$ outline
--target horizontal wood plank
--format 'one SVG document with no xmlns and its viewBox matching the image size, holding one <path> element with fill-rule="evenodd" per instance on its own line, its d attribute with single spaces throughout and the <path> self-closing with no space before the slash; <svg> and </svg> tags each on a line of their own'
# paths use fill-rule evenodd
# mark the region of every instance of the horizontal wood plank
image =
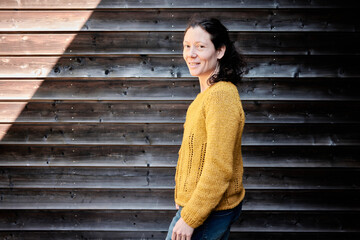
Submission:
<svg viewBox="0 0 360 240">
<path fill-rule="evenodd" d="M 44 167 L 49 166 L 78 167 L 122 167 L 126 168 L 131 167 L 175 167 L 178 159 L 179 145 L 169 146 L 69 146 L 65 147 L 57 146 L 38 146 L 0 145 L 0 166 Z M 333 147 L 325 146 L 327 147 L 311 146 L 307 147 L 301 146 L 295 146 L 291 147 L 285 146 L 278 147 L 274 146 L 243 146 L 242 151 L 244 167 L 266 167 L 289 168 L 293 167 L 312 168 L 330 168 L 334 167 L 341 168 L 360 168 L 360 152 L 358 147 L 340 146 Z"/>
<path fill-rule="evenodd" d="M 326 232 L 301 232 L 303 231 L 285 232 L 274 233 L 268 232 L 241 232 L 243 231 L 237 232 L 231 231 L 229 238 L 231 240 L 239 240 L 237 239 L 246 240 L 251 240 L 255 239 L 260 240 L 271 240 L 275 239 L 280 240 L 299 240 L 310 239 L 315 237 L 318 240 L 338 240 L 342 238 L 349 240 L 354 240 L 360 238 L 360 233 L 356 232 L 334 232 L 330 233 Z M 87 236 L 92 235 L 88 233 Z M 99 236 L 98 234 L 94 236 Z M 101 233 L 100 234 L 101 237 Z"/>
<path fill-rule="evenodd" d="M 14 238 L 28 240 L 50 240 L 48 239 L 57 240 L 92 239 L 120 239 L 135 240 L 142 239 L 165 240 L 167 232 L 163 231 L 141 231 L 136 229 L 133 231 L 75 231 L 59 231 L 55 230 L 29 231 L 0 231 L 0 238 L 5 239 L 9 239 Z M 348 240 L 353 240 L 352 238 Z"/>
<path fill-rule="evenodd" d="M 106 0 L 53 0 L 50 2 L 46 0 L 39 0 L 35 1 L 29 0 L 9 0 L 0 2 L 0 9 L 69 9 L 114 9 L 143 8 L 267 8 L 271 9 L 292 8 L 349 8 L 356 5 L 351 2 L 346 1 L 347 4 L 333 0 L 329 1 L 314 1 L 310 4 L 305 1 L 277 0 L 244 0 L 240 1 L 232 0 L 222 0 L 221 2 L 214 0 L 207 0 L 206 2 L 189 0 L 176 1 L 162 0 L 141 1 L 131 0 L 122 1 Z"/>
<path fill-rule="evenodd" d="M 178 153 L 180 146 L 176 145 L 172 146 L 102 146 L 80 147 L 75 146 L 65 147 L 59 147 L 55 146 L 47 147 L 34 146 L 29 147 L 25 146 L 8 146 L 0 145 L 0 165 L 3 166 L 87 166 L 99 167 L 104 166 L 119 168 L 117 167 L 151 167 L 155 166 L 162 167 L 175 167 L 177 161 Z"/>
<path fill-rule="evenodd" d="M 21 209 L 38 209 L 40 210 L 49 209 L 70 210 L 68 209 L 80 210 L 174 210 L 174 190 L 144 189 L 111 190 L 103 189 L 96 190 L 88 189 L 28 189 L 0 189 L 1 201 L 0 210 Z M 353 190 L 266 190 L 257 190 L 249 189 L 246 193 L 242 209 L 246 211 L 330 211 L 360 211 L 360 193 Z"/>
<path fill-rule="evenodd" d="M 133 101 L 129 100 L 125 101 L 68 101 L 56 100 L 58 101 L 44 102 L 0 102 L 0 123 L 63 123 L 68 122 L 97 123 L 101 122 L 108 123 L 184 123 L 187 109 L 192 100 L 184 101 L 173 101 L 169 100 L 159 101 Z M 246 122 L 249 123 L 350 123 L 356 123 L 360 122 L 360 101 L 315 101 L 311 102 L 303 101 L 272 101 L 242 100 L 242 104 L 246 115 Z M 246 100 L 246 96 L 241 92 L 241 98 Z M 144 93 L 152 94 L 143 89 Z M 52 92 L 53 95 L 57 88 L 55 88 Z M 192 94 L 190 88 L 188 94 Z M 33 95 L 32 101 L 36 99 Z"/>
<path fill-rule="evenodd" d="M 5 231 L 23 231 L 46 230 L 50 229 L 60 231 L 147 231 L 167 231 L 172 218 L 175 214 L 175 211 L 133 211 L 101 210 L 97 211 L 93 210 L 81 211 L 67 210 L 2 210 L 0 216 L 0 230 Z M 239 221 L 235 222 L 232 228 L 232 232 L 310 232 L 323 232 L 327 233 L 332 232 L 337 233 L 345 231 L 350 232 L 357 232 L 360 226 L 360 222 L 352 220 L 359 217 L 360 213 L 356 212 L 351 213 L 345 212 L 305 212 L 301 213 L 291 212 L 279 212 L 243 211 Z"/>
<path fill-rule="evenodd" d="M 182 50 L 183 32 L 106 32 L 96 33 L 81 32 L 76 34 L 72 33 L 67 34 L 55 33 L 31 34 L 0 34 L 0 42 L 2 46 L 0 49 L 0 55 L 14 56 L 19 55 L 64 55 L 75 56 L 88 55 L 139 54 L 150 54 L 154 55 L 165 54 L 182 54 Z M 242 53 L 248 55 L 356 55 L 360 50 L 356 43 L 360 41 L 360 33 L 347 33 L 315 32 L 307 33 L 301 32 L 291 33 L 271 32 L 267 33 L 257 32 L 232 32 L 230 36 Z"/>
<path fill-rule="evenodd" d="M 357 16 L 358 9 L 298 9 L 288 10 L 278 9 L 269 11 L 268 9 L 214 9 L 210 11 L 207 9 L 190 9 L 186 11 L 171 9 L 148 9 L 140 11 L 136 10 L 124 9 L 126 10 L 108 11 L 75 11 L 71 10 L 63 11 L 0 11 L 0 31 L 6 32 L 55 31 L 69 31 L 73 32 L 84 31 L 169 31 L 169 29 L 176 31 L 183 31 L 186 27 L 189 18 L 196 13 L 201 12 L 207 17 L 215 17 L 221 19 L 225 26 L 231 31 L 272 31 L 277 32 L 288 31 L 292 32 L 303 31 L 307 32 L 316 31 L 321 31 L 352 32 L 359 29 L 360 24 L 354 20 Z"/>
<path fill-rule="evenodd" d="M 75 168 L 77 167 L 2 167 L 0 171 L 0 188 L 18 189 L 29 188 L 35 189 L 48 188 L 71 189 L 87 188 L 94 189 L 173 189 L 175 184 L 174 180 L 175 172 L 175 168 L 156 168 L 154 167 L 140 168 L 88 167 Z M 331 189 L 358 190 L 360 183 L 359 175 L 360 169 L 356 168 L 282 168 L 244 168 L 244 185 L 246 189 L 290 189 L 294 190 L 307 189 Z"/>
<path fill-rule="evenodd" d="M 40 125 L 36 124 L 18 124 L 14 125 L 4 124 L 0 124 L 0 132 L 5 133 L 1 141 L 2 144 L 8 144 L 15 145 L 19 144 L 30 145 L 95 145 L 178 145 L 181 143 L 183 131 L 183 123 L 179 124 L 44 124 Z M 242 144 L 246 146 L 257 146 L 261 145 L 270 146 L 294 146 L 298 145 L 309 146 L 358 146 L 360 137 L 360 125 L 356 124 L 341 125 L 327 124 L 279 124 L 245 124 L 244 133 L 242 139 Z"/>
<path fill-rule="evenodd" d="M 62 77 L 71 78 L 107 78 L 111 77 L 136 78 L 170 78 L 191 77 L 182 56 L 175 55 L 175 56 L 147 56 L 91 57 L 0 57 L 0 78 L 58 78 Z M 248 64 L 244 77 L 263 77 L 272 78 L 276 77 L 293 78 L 306 78 L 317 77 L 332 78 L 336 77 L 347 78 L 360 76 L 357 64 L 360 59 L 358 55 L 354 56 L 279 56 L 275 57 L 267 56 L 247 56 L 246 60 Z"/>
<path fill-rule="evenodd" d="M 188 79 L 169 79 L 164 81 L 148 80 L 121 80 L 117 79 L 97 80 L 61 79 L 62 80 L 48 79 L 31 79 L 27 80 L 21 79 L 4 79 L 0 81 L 0 100 L 7 101 L 19 101 L 29 100 L 34 101 L 45 100 L 49 101 L 60 100 L 96 101 L 141 100 L 164 100 L 168 101 L 175 100 L 182 100 L 193 101 L 199 92 L 200 94 L 200 89 L 198 80 Z M 238 89 L 241 100 L 268 101 L 270 100 L 301 101 L 359 101 L 360 97 L 357 90 L 360 85 L 358 78 L 350 78 L 346 79 L 334 78 L 325 80 L 320 78 L 303 79 L 302 81 L 289 78 L 285 79 L 269 79 L 257 78 L 255 79 L 245 79 L 238 85 Z"/>
<path fill-rule="evenodd" d="M 31 240 L 46 240 L 50 239 L 55 240 L 92 239 L 127 239 L 131 240 L 146 239 L 162 240 L 166 238 L 167 231 L 143 231 L 139 230 L 129 231 L 75 231 L 42 230 L 42 231 L 0 231 L 0 237 L 4 239 L 9 239 L 13 238 Z M 352 240 L 358 240 L 360 237 L 360 233 L 354 232 L 302 232 L 298 231 L 294 232 L 268 232 L 264 231 L 262 232 L 246 231 L 234 232 L 232 229 L 229 238 L 231 240 L 236 240 L 240 239 L 245 240 L 251 240 L 255 239 L 260 240 L 271 240 L 275 239 L 280 240 L 297 240 L 310 239 L 315 236 L 317 240 L 337 240 L 341 239 Z"/>
</svg>

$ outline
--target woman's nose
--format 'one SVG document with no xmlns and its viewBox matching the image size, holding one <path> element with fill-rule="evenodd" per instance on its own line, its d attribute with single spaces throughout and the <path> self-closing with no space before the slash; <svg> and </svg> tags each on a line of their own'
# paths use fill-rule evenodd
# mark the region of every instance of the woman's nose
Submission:
<svg viewBox="0 0 360 240">
<path fill-rule="evenodd" d="M 190 57 L 194 57 L 193 58 L 197 56 L 196 53 L 195 49 L 192 47 L 191 49 L 190 47 L 189 53 Z"/>
</svg>

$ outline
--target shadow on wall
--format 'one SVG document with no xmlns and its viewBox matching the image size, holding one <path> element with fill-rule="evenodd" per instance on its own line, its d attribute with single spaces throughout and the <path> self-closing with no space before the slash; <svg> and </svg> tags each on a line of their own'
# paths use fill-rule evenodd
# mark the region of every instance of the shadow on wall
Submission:
<svg viewBox="0 0 360 240">
<path fill-rule="evenodd" d="M 148 118 L 144 115 L 136 116 L 123 110 L 120 115 L 112 115 L 108 105 L 103 105 L 104 109 L 94 109 L 93 103 L 100 101 L 155 99 L 156 100 L 174 98 L 173 89 L 175 85 L 171 82 L 148 83 L 147 79 L 177 77 L 189 74 L 181 58 L 162 55 L 181 52 L 180 33 L 161 32 L 171 29 L 172 23 L 168 15 L 169 11 L 164 13 L 157 10 L 123 10 L 112 11 L 100 10 L 94 12 L 90 10 L 70 11 L 55 11 L 50 14 L 46 11 L 21 11 L 19 16 L 8 16 L 10 20 L 17 18 L 17 26 L 13 27 L 22 31 L 29 31 L 29 33 L 11 34 L 2 34 L 3 47 L 1 53 L 10 57 L 2 57 L 0 76 L 4 79 L 0 81 L 2 92 L 0 96 L 4 100 L 0 105 L 1 116 L 0 137 L 3 144 L 71 144 L 87 141 L 85 136 L 75 136 L 74 125 L 58 124 L 53 123 L 75 123 L 84 122 L 97 124 L 105 121 L 134 121 L 145 122 Z M 93 8 L 102 3 L 93 1 L 86 7 Z M 50 28 L 53 33 L 30 33 L 34 31 L 49 31 Z M 81 128 L 78 124 L 75 128 Z"/>
</svg>

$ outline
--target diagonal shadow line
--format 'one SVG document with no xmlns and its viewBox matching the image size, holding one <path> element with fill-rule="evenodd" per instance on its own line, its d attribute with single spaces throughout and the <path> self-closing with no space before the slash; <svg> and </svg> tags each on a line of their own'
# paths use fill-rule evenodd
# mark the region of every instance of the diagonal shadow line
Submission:
<svg viewBox="0 0 360 240">
<path fill-rule="evenodd" d="M 86 11 L 78 11 L 82 18 L 76 17 L 77 22 L 70 23 L 71 29 L 76 30 L 77 28 L 79 32 L 68 31 L 64 33 L 59 33 L 62 27 L 52 25 L 55 29 L 52 34 L 42 33 L 39 34 L 31 32 L 10 34 L 2 34 L 3 38 L 16 45 L 13 52 L 8 52 L 11 57 L 1 59 L 6 64 L 18 66 L 19 74 L 10 67 L 9 71 L 2 69 L 4 76 L 13 76 L 13 78 L 0 80 L 1 87 L 4 91 L 0 96 L 8 96 L 0 102 L 0 141 L 4 144 L 17 144 L 17 139 L 21 142 L 28 142 L 28 136 L 19 134 L 19 130 L 26 134 L 29 129 L 19 129 L 16 123 L 18 122 L 39 124 L 43 122 L 41 112 L 37 116 L 40 122 L 34 122 L 34 116 L 29 116 L 27 111 L 32 105 L 38 101 L 37 97 L 43 98 L 44 92 L 47 92 L 47 97 L 45 101 L 51 101 L 51 79 L 46 80 L 52 73 L 57 71 L 56 66 L 65 59 L 68 59 L 67 54 L 71 53 L 72 46 L 78 42 L 77 36 L 82 30 L 86 28 L 87 23 L 93 15 L 94 11 L 84 10 Z M 40 19 L 47 16 L 48 11 L 52 11 L 52 17 L 61 17 L 64 11 L 56 11 L 39 9 L 37 12 L 24 10 L 22 12 L 28 16 Z M 21 76 L 21 69 L 28 69 L 33 69 L 30 77 L 25 77 Z M 92 1 L 93 6 L 86 7 L 96 9 L 100 5 L 102 0 Z M 68 12 L 72 12 L 69 17 L 74 16 L 76 12 L 69 9 Z M 29 49 L 33 45 L 37 46 L 38 50 Z M 44 109 L 36 109 L 39 111 L 44 111 Z M 42 23 L 47 23 L 43 19 Z M 15 142 L 13 138 L 15 135 Z M 44 45 L 42 48 L 41 43 Z"/>
<path fill-rule="evenodd" d="M 143 149 L 154 151 L 157 156 L 163 149 L 151 146 L 127 149 L 131 143 L 124 135 L 129 128 L 129 137 L 143 141 L 142 145 L 148 145 L 152 143 L 147 134 L 147 125 L 143 124 L 132 127 L 125 126 L 115 131 L 111 128 L 122 124 L 103 125 L 94 103 L 108 102 L 113 103 L 119 101 L 118 88 L 128 89 L 122 82 L 130 77 L 138 77 L 134 70 L 143 69 L 140 77 L 157 76 L 159 72 L 168 79 L 174 70 L 170 65 L 164 74 L 156 69 L 157 63 L 151 62 L 146 53 L 155 53 L 152 49 L 153 45 L 160 46 L 156 50 L 166 54 L 174 42 L 169 33 L 168 27 L 171 21 L 161 29 L 149 30 L 149 24 L 142 28 L 141 21 L 134 23 L 137 27 L 132 31 L 133 26 L 126 26 L 134 17 L 132 10 L 111 11 L 96 8 L 103 0 L 99 0 L 93 11 L 85 10 L 78 10 L 68 16 L 78 20 L 75 26 L 67 25 L 72 31 L 64 31 L 56 24 L 52 34 L 33 32 L 5 34 L 9 42 L 17 42 L 18 46 L 11 48 L 14 52 L 8 51 L 7 57 L 1 58 L 9 68 L 0 70 L 0 89 L 4 90 L 0 95 L 0 166 L 6 167 L 81 166 L 98 165 L 105 166 L 117 166 L 129 158 L 134 158 L 133 165 L 149 166 L 148 159 L 144 159 L 144 154 L 151 158 L 153 157 Z M 106 32 L 107 14 L 113 14 L 117 23 L 123 24 L 115 31 Z M 104 114 L 108 121 L 118 123 L 118 120 L 113 120 L 111 105 L 102 104 L 100 116 Z M 174 156 L 178 150 L 177 144 L 163 155 L 170 165 L 174 165 Z M 126 117 L 125 122 L 134 122 L 128 111 L 134 111 L 131 104 L 126 110 L 121 109 L 124 104 L 116 109 L 117 114 L 125 112 Z M 110 142 L 119 136 L 123 137 L 125 145 L 114 148 Z M 145 10 L 147 21 L 158 15 L 158 10 Z M 89 149 L 101 141 L 106 143 L 94 150 L 89 161 Z M 72 12 L 69 10 L 53 11 L 57 18 L 64 12 Z M 40 19 L 46 15 L 46 10 L 43 15 L 37 12 L 35 18 Z M 140 51 L 146 55 L 139 55 L 139 43 L 146 47 Z M 142 92 L 143 82 L 139 81 L 136 86 Z M 183 113 L 187 109 L 188 102 L 181 105 Z M 121 97 L 127 100 L 126 92 L 121 89 Z M 122 72 L 122 66 L 131 66 L 130 70 Z M 171 103 L 166 103 L 161 107 L 171 109 Z M 164 130 L 159 128 L 152 129 L 156 134 Z M 151 107 L 148 103 L 140 101 L 147 109 Z M 140 152 L 140 156 L 132 156 L 134 150 Z M 110 99 L 106 95 L 106 90 L 112 91 Z M 22 52 L 36 44 L 37 48 Z M 160 81 L 171 86 L 172 81 Z M 56 179 L 48 184 L 60 184 Z M 34 11 L 23 11 L 27 14 L 34 14 Z M 139 132 L 139 127 L 145 128 L 145 132 Z M 159 114 L 156 120 L 164 121 Z M 158 44 L 159 34 L 163 40 Z M 95 159 L 105 160 L 97 163 Z M 174 134 L 181 135 L 176 129 Z M 156 24 L 150 20 L 150 26 Z M 89 92 L 97 96 L 88 96 Z M 182 44 L 174 44 L 179 48 Z M 104 94 L 104 99 L 98 97 Z M 169 132 L 174 132 L 170 126 Z M 9 181 L 9 187 L 14 185 Z M 114 59 L 121 60 L 114 63 Z M 140 40 L 138 32 L 142 36 Z M 7 177 L 11 178 L 11 172 Z M 140 9 L 137 13 L 144 11 Z M 168 116 L 173 113 L 169 111 Z M 113 72 L 115 67 L 117 72 Z"/>
<path fill-rule="evenodd" d="M 131 161 L 131 165 L 145 167 L 160 165 L 174 167 L 178 150 L 182 134 L 182 123 L 170 124 L 175 115 L 185 115 L 190 99 L 183 101 L 183 94 L 177 101 L 177 108 L 175 112 L 172 101 L 157 101 L 172 98 L 174 82 L 168 78 L 189 74 L 187 68 L 180 57 L 170 64 L 159 57 L 151 57 L 147 55 L 167 55 L 171 52 L 178 53 L 182 48 L 182 32 L 178 33 L 168 30 L 172 23 L 166 19 L 167 14 L 173 10 L 164 10 L 161 17 L 164 24 L 156 28 L 159 24 L 155 23 L 159 13 L 157 9 L 121 10 L 96 9 L 95 11 L 77 11 L 84 12 L 81 16 L 70 15 L 84 20 L 81 25 L 69 27 L 71 29 L 78 28 L 76 32 L 59 30 L 52 34 L 34 32 L 6 35 L 14 40 L 18 34 L 19 47 L 7 57 L 9 69 L 0 71 L 0 89 L 5 89 L 4 98 L 0 95 L 0 167 L 40 167 L 36 170 L 48 174 L 44 167 L 63 167 L 67 169 L 80 166 L 98 166 L 105 167 L 129 165 L 126 161 Z M 114 14 L 115 22 L 123 24 L 114 31 L 106 31 L 106 18 L 110 14 Z M 145 11 L 145 17 L 140 15 L 139 19 L 145 18 L 147 25 L 143 26 L 141 21 L 137 22 L 137 27 L 127 25 L 136 10 L 138 14 Z M 58 173 L 48 179 L 48 186 L 59 186 L 59 176 L 67 173 Z M 180 85 L 189 85 L 183 92 L 193 88 L 194 96 L 198 89 L 193 87 L 194 81 L 186 81 Z M 34 43 L 38 49 L 32 49 L 25 55 L 20 49 L 28 49 Z M 6 174 L 9 179 L 19 174 L 16 170 Z M 141 118 L 133 119 L 136 111 L 142 111 Z M 166 128 L 161 124 L 144 124 L 150 122 L 166 122 Z M 154 86 L 163 93 L 159 98 L 158 91 L 152 90 Z M 18 182 L 17 186 L 30 184 L 25 181 Z M 166 134 L 178 139 L 171 142 Z M 159 139 L 154 147 L 152 137 Z M 26 175 L 24 179 L 31 180 L 32 174 Z M 172 178 L 167 184 L 173 187 Z M 148 100 L 155 99 L 155 106 Z M 151 110 L 150 119 L 146 114 Z M 23 69 L 24 73 L 13 69 Z M 144 84 L 152 83 L 144 89 Z M 13 183 L 9 182 L 8 186 L 14 187 Z M 127 82 L 132 85 L 128 90 Z M 98 29 L 104 23 L 105 27 Z M 117 124 L 123 122 L 132 124 Z M 167 150 L 164 154 L 164 144 Z"/>
<path fill-rule="evenodd" d="M 72 144 L 74 133 L 64 127 L 41 127 L 47 124 L 50 118 L 50 123 L 78 123 L 76 116 L 77 112 L 71 107 L 62 119 L 58 112 L 67 110 L 57 106 L 61 103 L 69 103 L 77 100 L 84 101 L 98 101 L 101 94 L 107 92 L 98 92 L 93 98 L 86 96 L 86 90 L 82 93 L 85 83 L 87 88 L 104 90 L 101 79 L 115 76 L 110 82 L 112 89 L 120 85 L 111 83 L 131 77 L 158 76 L 153 72 L 160 72 L 153 68 L 157 65 L 156 61 L 151 62 L 147 55 L 133 56 L 139 47 L 137 45 L 140 41 L 135 34 L 128 34 L 112 32 L 107 33 L 108 39 L 101 35 L 102 32 L 80 31 L 76 33 L 57 33 L 51 36 L 46 36 L 53 42 L 49 44 L 57 54 L 63 54 L 59 57 L 51 56 L 41 56 L 34 54 L 31 58 L 20 56 L 9 58 L 9 65 L 13 65 L 20 69 L 34 69 L 28 74 L 30 78 L 24 79 L 21 73 L 11 72 L 13 68 L 2 72 L 15 77 L 11 80 L 5 79 L 0 82 L 7 93 L 8 101 L 0 103 L 2 115 L 0 133 L 1 142 L 8 145 L 17 144 Z M 70 18 L 85 19 L 78 28 L 84 30 L 95 29 L 96 21 L 106 25 L 106 17 L 113 12 L 102 11 L 82 11 L 70 14 Z M 113 44 L 126 44 L 126 48 L 114 54 L 130 54 L 130 57 L 122 58 L 117 58 L 115 66 L 111 51 L 116 49 Z M 159 50 L 164 53 L 169 52 L 168 45 L 172 40 L 167 34 L 161 33 L 166 39 Z M 181 76 L 181 71 L 174 73 L 174 67 L 169 67 L 164 73 L 163 77 Z M 159 40 L 155 33 L 143 32 L 145 46 L 148 42 L 147 36 L 152 41 Z M 116 16 L 127 20 L 135 13 L 123 11 Z M 29 40 L 29 34 L 24 34 L 21 40 L 31 42 L 40 35 L 33 34 Z M 98 49 L 96 44 L 100 41 L 105 41 L 106 49 Z M 40 54 L 47 54 L 46 50 L 40 50 Z M 33 101 L 18 102 L 18 100 L 29 100 Z M 125 71 L 123 66 L 131 66 Z M 53 14 L 62 14 L 62 10 Z M 63 43 L 59 47 L 54 43 Z M 34 123 L 34 117 L 40 120 Z M 139 68 L 144 72 L 138 73 Z M 78 13 L 82 16 L 74 16 Z M 126 91 L 122 93 L 126 95 Z M 85 49 L 87 47 L 92 49 Z"/>
<path fill-rule="evenodd" d="M 0 70 L 0 88 L 5 90 L 8 97 L 3 102 L 0 95 L 0 156 L 0 168 L 4 166 L 3 179 L 9 178 L 9 182 L 4 182 L 2 186 L 21 189 L 61 188 L 67 189 L 66 181 L 72 181 L 72 175 L 76 172 L 80 177 L 83 170 L 79 169 L 69 173 L 73 169 L 79 166 L 96 166 L 107 167 L 118 166 L 124 157 L 134 155 L 133 149 L 128 150 L 126 145 L 114 149 L 108 146 L 95 149 L 93 153 L 89 153 L 89 149 L 95 145 L 99 139 L 96 132 L 91 129 L 102 121 L 94 122 L 98 116 L 93 113 L 94 108 L 93 104 L 103 102 L 96 97 L 86 96 L 87 90 L 83 90 L 86 84 L 91 93 L 101 94 L 107 86 L 114 88 L 120 85 L 111 83 L 127 81 L 127 75 L 133 74 L 128 72 L 121 76 L 112 77 L 113 59 L 126 54 L 131 56 L 123 58 L 120 62 L 129 65 L 126 61 L 130 60 L 135 69 L 139 69 L 139 59 L 145 66 L 145 71 L 141 77 L 154 73 L 146 55 L 131 57 L 137 50 L 138 34 L 110 32 L 106 36 L 111 37 L 106 39 L 101 32 L 91 31 L 85 31 L 93 22 L 93 17 L 97 14 L 93 11 L 79 27 L 80 31 L 75 33 L 62 32 L 51 35 L 45 35 L 53 42 L 45 44 L 44 48 L 39 48 L 39 54 L 34 54 L 30 57 L 18 52 L 9 57 L 9 63 L 19 67 L 36 69 L 29 73 L 30 77 L 17 76 L 16 73 L 6 75 L 15 76 L 9 80 L 1 76 Z M 146 153 L 151 159 L 151 153 L 146 152 L 142 149 L 135 149 L 142 154 L 139 161 L 139 156 L 135 156 L 131 164 L 149 167 L 148 160 L 143 157 Z M 172 167 L 178 150 L 178 145 L 161 154 L 163 159 L 173 159 L 166 164 Z M 169 33 L 164 31 L 159 34 L 165 39 L 160 50 L 164 53 L 169 52 L 168 45 L 172 41 Z M 25 33 L 21 35 L 23 41 L 33 42 L 45 33 Z M 141 41 L 152 41 L 151 45 L 160 38 L 158 34 L 144 31 L 140 35 L 147 38 Z M 22 208 L 33 208 L 38 204 L 34 202 L 34 196 L 29 196 L 29 201 L 22 204 Z M 77 141 L 77 130 L 83 134 L 91 135 L 90 141 L 84 142 L 81 138 Z M 112 51 L 118 48 L 117 44 L 124 43 L 126 47 L 112 57 Z M 113 134 L 113 129 L 105 129 L 110 125 L 106 124 L 100 129 L 108 136 Z M 106 51 L 97 48 L 97 42 L 106 41 Z M 53 46 L 54 55 L 46 56 L 48 46 Z M 90 65 L 102 71 L 86 72 Z M 82 109 L 74 109 L 82 105 L 76 103 L 85 103 L 90 108 Z M 150 146 L 146 150 L 152 148 L 154 152 L 158 153 L 164 149 Z M 174 185 L 172 176 L 165 187 L 170 187 Z M 128 183 L 119 181 L 121 186 L 129 188 Z M 171 66 L 164 76 L 169 77 L 172 70 Z M 139 131 L 139 127 L 133 128 L 125 126 L 134 132 Z M 144 144 L 151 145 L 151 140 L 147 137 Z M 184 114 L 188 104 L 181 105 Z M 78 117 L 79 112 L 90 114 Z M 112 108 L 107 108 L 105 113 L 112 112 Z M 156 128 L 154 132 L 161 132 L 162 128 Z M 135 188 L 142 183 L 142 179 L 136 184 Z M 99 14 L 94 18 L 107 16 Z M 119 101 L 118 97 L 109 101 Z M 137 87 L 142 88 L 140 80 Z M 147 173 L 145 169 L 138 174 Z M 59 169 L 47 168 L 60 166 Z M 20 181 L 11 180 L 19 177 Z M 31 61 L 18 62 L 23 59 Z M 130 188 L 135 184 L 129 182 Z M 60 46 L 56 46 L 57 43 L 64 43 Z M 102 84 L 109 81 L 110 85 Z M 176 46 L 182 46 L 177 41 Z M 166 103 L 168 108 L 172 104 Z M 15 207 L 21 206 L 15 203 Z M 80 187 L 72 185 L 69 187 Z M 95 91 L 100 88 L 100 92 Z"/>
</svg>

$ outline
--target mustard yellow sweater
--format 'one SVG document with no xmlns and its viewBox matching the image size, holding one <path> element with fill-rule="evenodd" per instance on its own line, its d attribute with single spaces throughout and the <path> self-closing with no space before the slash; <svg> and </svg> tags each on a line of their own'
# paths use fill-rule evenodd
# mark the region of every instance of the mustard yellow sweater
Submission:
<svg viewBox="0 0 360 240">
<path fill-rule="evenodd" d="M 183 206 L 181 216 L 188 225 L 195 228 L 201 225 L 206 219 L 212 210 L 223 210 L 230 209 L 236 206 L 243 200 L 245 193 L 242 180 L 243 174 L 243 167 L 241 151 L 241 138 L 245 121 L 244 113 L 238 91 L 235 85 L 229 82 L 220 81 L 207 88 L 206 90 L 198 94 L 187 110 L 183 138 L 176 169 L 175 182 L 175 201 L 178 205 Z"/>
</svg>

